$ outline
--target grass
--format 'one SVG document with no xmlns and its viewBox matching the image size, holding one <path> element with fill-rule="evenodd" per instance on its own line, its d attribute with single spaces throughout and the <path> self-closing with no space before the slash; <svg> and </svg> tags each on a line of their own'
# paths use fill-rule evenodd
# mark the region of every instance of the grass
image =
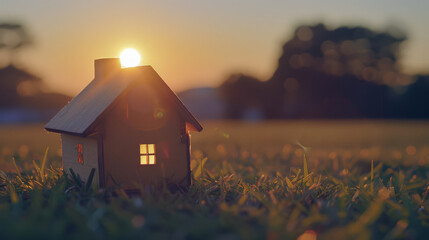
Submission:
<svg viewBox="0 0 429 240">
<path fill-rule="evenodd" d="M 258 132 L 273 128 L 273 141 L 264 141 L 264 132 L 258 140 L 248 136 L 248 125 L 239 129 L 226 124 L 216 128 L 208 123 L 207 136 L 193 138 L 192 166 L 194 179 L 192 187 L 185 193 L 173 193 L 163 189 L 128 197 L 121 188 L 95 189 L 88 183 L 82 183 L 75 177 L 65 176 L 59 167 L 57 154 L 46 153 L 45 149 L 31 150 L 31 157 L 19 156 L 19 147 L 13 155 L 17 157 L 16 166 L 6 173 L 0 171 L 0 232 L 2 239 L 137 239 L 305 239 L 389 239 L 425 239 L 429 233 L 428 177 L 429 173 L 427 145 L 408 141 L 401 145 L 387 146 L 376 142 L 373 146 L 345 146 L 335 149 L 337 144 L 321 146 L 311 143 L 311 152 L 287 138 L 275 137 L 283 127 L 254 127 L 251 133 L 258 137 Z M 299 139 L 308 145 L 309 139 Z"/>
</svg>

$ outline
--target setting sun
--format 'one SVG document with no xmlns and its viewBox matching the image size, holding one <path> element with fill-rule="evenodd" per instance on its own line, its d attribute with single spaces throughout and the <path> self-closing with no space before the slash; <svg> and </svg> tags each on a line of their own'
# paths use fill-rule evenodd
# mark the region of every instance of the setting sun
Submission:
<svg viewBox="0 0 429 240">
<path fill-rule="evenodd" d="M 139 52 L 134 49 L 128 48 L 124 50 L 123 50 L 121 54 L 120 55 L 120 59 L 122 67 L 126 68 L 129 67 L 135 67 L 139 65 L 140 61 L 141 58 Z"/>
</svg>

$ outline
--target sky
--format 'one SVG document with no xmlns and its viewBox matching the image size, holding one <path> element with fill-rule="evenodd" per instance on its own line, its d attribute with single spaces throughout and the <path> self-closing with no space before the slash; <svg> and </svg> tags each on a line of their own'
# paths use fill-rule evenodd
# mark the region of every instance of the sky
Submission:
<svg viewBox="0 0 429 240">
<path fill-rule="evenodd" d="M 109 57 L 118 57 L 124 48 L 134 48 L 141 53 L 143 65 L 151 65 L 174 91 L 180 91 L 190 88 L 211 86 L 215 87 L 219 85 L 232 73 L 242 72 L 264 80 L 268 79 L 275 70 L 282 46 L 292 35 L 296 27 L 302 24 L 311 24 L 322 22 L 332 28 L 344 25 L 352 26 L 361 25 L 376 30 L 383 30 L 387 27 L 398 27 L 405 30 L 409 39 L 403 47 L 401 65 L 406 73 L 427 73 L 429 68 L 429 27 L 429 0 L 361 0 L 357 1 L 333 0 L 304 0 L 298 1 L 280 0 L 276 1 L 264 0 L 218 0 L 214 1 L 194 0 L 164 0 L 160 1 L 128 0 L 119 1 L 101 0 L 84 1 L 80 0 L 66 1 L 42 0 L 0 0 L 0 22 L 18 22 L 24 24 L 34 40 L 34 45 L 19 52 L 16 64 L 42 77 L 50 90 L 75 95 L 93 79 L 93 63 L 95 59 Z"/>
</svg>

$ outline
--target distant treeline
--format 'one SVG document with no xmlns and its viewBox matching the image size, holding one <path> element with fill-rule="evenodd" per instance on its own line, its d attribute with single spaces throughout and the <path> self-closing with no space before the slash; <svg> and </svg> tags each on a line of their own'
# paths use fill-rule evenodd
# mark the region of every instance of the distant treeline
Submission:
<svg viewBox="0 0 429 240">
<path fill-rule="evenodd" d="M 322 23 L 311 26 L 301 26 L 297 28 L 293 37 L 283 47 L 283 52 L 278 62 L 278 67 L 271 78 L 266 81 L 261 81 L 253 77 L 242 74 L 234 74 L 220 86 L 219 91 L 222 99 L 225 104 L 225 118 L 236 118 L 257 117 L 266 119 L 289 118 L 429 118 L 429 75 L 410 76 L 401 72 L 398 63 L 401 43 L 406 40 L 406 35 L 400 31 L 391 29 L 383 32 L 378 32 L 362 27 L 340 27 L 330 31 Z"/>
<path fill-rule="evenodd" d="M 27 32 L 24 26 L 18 23 L 8 22 L 0 23 L 0 52 L 4 53 L 0 62 L 5 62 L 4 66 L 0 66 L 0 124 L 9 123 L 17 123 L 40 122 L 46 121 L 49 119 L 70 100 L 69 96 L 60 93 L 50 92 L 45 92 L 48 88 L 41 78 L 25 70 L 26 69 L 18 66 L 22 64 L 16 64 L 16 60 L 15 56 L 18 51 L 31 44 L 33 40 Z"/>
</svg>

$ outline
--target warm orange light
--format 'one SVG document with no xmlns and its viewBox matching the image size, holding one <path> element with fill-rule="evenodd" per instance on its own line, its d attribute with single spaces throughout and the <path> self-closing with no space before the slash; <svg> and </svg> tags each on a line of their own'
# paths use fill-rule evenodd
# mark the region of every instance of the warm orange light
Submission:
<svg viewBox="0 0 429 240">
<path fill-rule="evenodd" d="M 156 164 L 155 145 L 156 144 L 140 144 L 140 165 L 154 165 Z"/>
<path fill-rule="evenodd" d="M 137 50 L 130 48 L 126 48 L 128 49 L 123 50 L 121 54 L 120 53 L 120 58 L 121 64 L 123 68 L 134 67 L 135 67 L 139 65 L 141 59 L 140 55 Z"/>
<path fill-rule="evenodd" d="M 298 240 L 317 240 L 317 233 L 313 230 L 308 230 L 306 231 L 301 235 L 296 239 Z"/>
</svg>

